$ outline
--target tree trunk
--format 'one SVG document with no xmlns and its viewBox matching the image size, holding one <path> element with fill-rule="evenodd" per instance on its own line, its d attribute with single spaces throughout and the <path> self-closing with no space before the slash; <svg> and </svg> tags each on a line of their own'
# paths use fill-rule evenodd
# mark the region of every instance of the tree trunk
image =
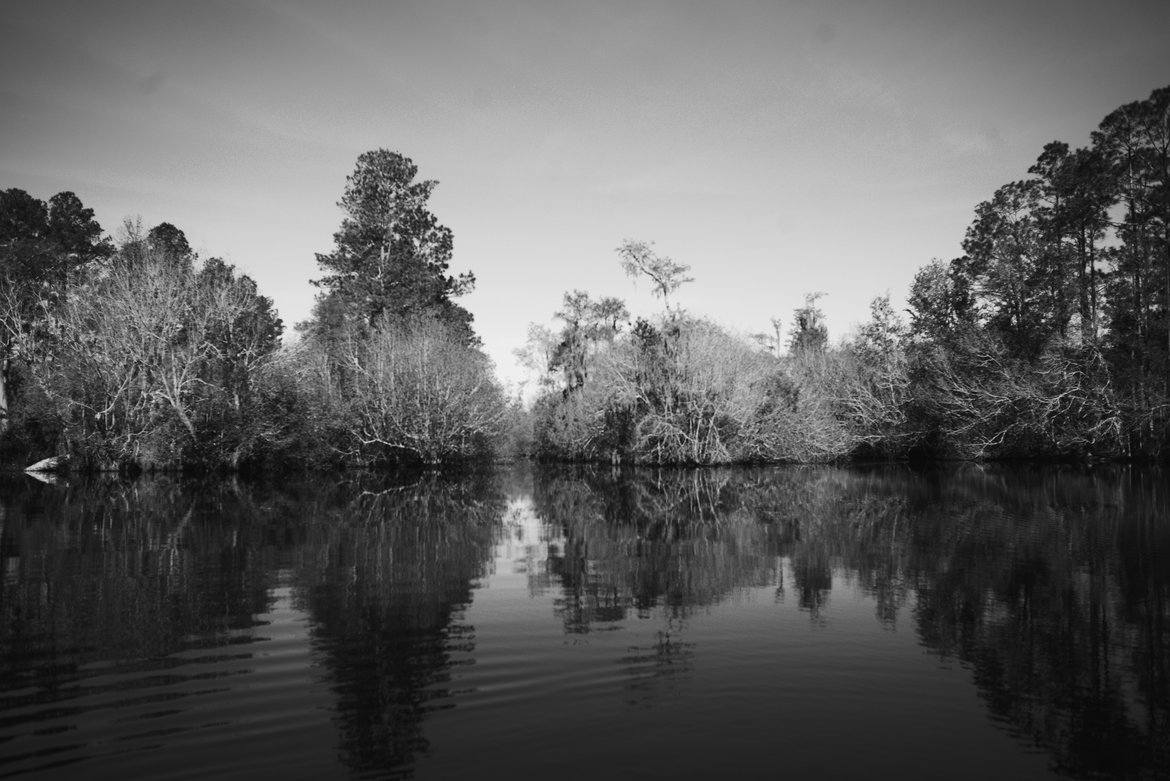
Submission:
<svg viewBox="0 0 1170 781">
<path fill-rule="evenodd" d="M 181 405 L 172 398 L 167 400 L 169 400 L 173 409 L 180 421 L 188 432 L 191 438 L 192 442 L 196 442 L 197 434 L 195 427 Z"/>
<path fill-rule="evenodd" d="M 6 357 L 0 364 L 0 436 L 8 431 L 9 425 L 9 407 L 8 384 L 8 376 L 10 365 L 10 360 Z"/>
</svg>

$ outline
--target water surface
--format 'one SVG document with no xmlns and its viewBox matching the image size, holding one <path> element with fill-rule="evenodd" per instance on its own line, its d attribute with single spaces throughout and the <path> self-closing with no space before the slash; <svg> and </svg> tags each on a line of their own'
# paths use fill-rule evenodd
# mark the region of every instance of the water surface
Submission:
<svg viewBox="0 0 1170 781">
<path fill-rule="evenodd" d="M 1170 505 L 1163 471 L 1130 469 L 960 467 L 933 470 L 814 468 L 628 471 L 514 468 L 465 476 L 424 475 L 265 484 L 158 479 L 40 484 L 25 478 L 0 487 L 0 778 L 445 778 L 537 772 L 563 778 L 740 776 L 955 778 L 1170 778 Z"/>
</svg>

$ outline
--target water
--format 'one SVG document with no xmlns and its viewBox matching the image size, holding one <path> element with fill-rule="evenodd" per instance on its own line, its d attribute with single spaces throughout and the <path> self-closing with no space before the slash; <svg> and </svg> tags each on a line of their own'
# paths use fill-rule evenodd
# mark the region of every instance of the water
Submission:
<svg viewBox="0 0 1170 781">
<path fill-rule="evenodd" d="M 462 477 L 359 478 L 275 485 L 167 480 L 74 482 L 47 486 L 25 478 L 0 485 L 0 778 L 455 778 L 540 773 L 563 779 L 791 776 L 801 778 L 1170 778 L 1170 501 L 1164 472 L 1129 468 L 1059 469 L 967 466 L 931 470 L 814 468 L 629 471 L 518 468 Z"/>
</svg>

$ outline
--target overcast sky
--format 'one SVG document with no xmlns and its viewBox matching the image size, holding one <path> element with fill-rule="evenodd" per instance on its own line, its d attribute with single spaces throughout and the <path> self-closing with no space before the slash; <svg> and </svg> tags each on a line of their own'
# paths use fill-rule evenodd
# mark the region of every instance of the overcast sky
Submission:
<svg viewBox="0 0 1170 781">
<path fill-rule="evenodd" d="M 503 377 L 514 377 L 512 351 L 523 344 L 528 322 L 549 323 L 567 289 L 624 297 L 638 314 L 657 310 L 646 286 L 623 277 L 614 249 L 626 238 L 653 241 L 660 252 L 691 266 L 695 282 L 680 290 L 677 303 L 742 333 L 767 330 L 774 315 L 788 323 L 807 292 L 819 291 L 835 339 L 866 318 L 870 299 L 888 291 L 900 306 L 915 271 L 933 258 L 955 257 L 974 206 L 1007 181 L 1021 178 L 1049 140 L 1082 145 L 1106 113 L 1170 83 L 1170 2 L 902 1 L 814 2 L 245 2 L 66 2 L 5 2 L 0 26 L 0 188 L 19 187 L 42 199 L 73 190 L 112 234 L 127 216 L 176 224 L 202 255 L 223 257 L 257 280 L 289 326 L 309 316 L 318 252 L 328 252 L 342 215 L 336 204 L 360 152 L 385 147 L 413 158 L 422 177 L 439 181 L 431 207 L 455 235 L 454 272 L 475 271 L 479 288 L 463 300 Z"/>
</svg>

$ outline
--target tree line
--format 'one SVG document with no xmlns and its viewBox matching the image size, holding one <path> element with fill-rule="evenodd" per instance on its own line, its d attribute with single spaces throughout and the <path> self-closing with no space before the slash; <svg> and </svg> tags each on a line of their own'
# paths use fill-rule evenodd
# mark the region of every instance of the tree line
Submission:
<svg viewBox="0 0 1170 781">
<path fill-rule="evenodd" d="M 649 463 L 809 462 L 850 458 L 959 457 L 1158 458 L 1170 452 L 1170 86 L 1109 113 L 1082 149 L 1057 140 L 1045 146 L 1023 179 L 1002 186 L 976 208 L 957 259 L 931 262 L 914 276 L 905 313 L 895 311 L 888 295 L 874 299 L 868 320 L 838 345 L 831 343 L 817 292 L 794 312 L 782 342 L 783 320 L 772 318 L 772 332 L 744 338 L 679 306 L 676 293 L 692 281 L 689 265 L 674 261 L 646 241 L 626 240 L 616 251 L 625 273 L 648 281 L 663 307 L 657 315 L 632 320 L 623 300 L 576 290 L 565 294 L 556 330 L 534 325 L 520 358 L 540 375 L 538 396 L 530 411 L 509 403 L 459 298 L 474 288 L 474 274 L 451 274 L 454 238 L 427 205 L 437 182 L 418 178 L 418 166 L 400 153 L 380 149 L 361 154 L 338 202 L 344 214 L 330 253 L 317 255 L 322 274 L 312 315 L 289 341 L 270 301 L 249 278 L 218 258 L 198 258 L 180 229 L 166 222 L 148 229 L 132 220 L 111 240 L 74 193 L 61 192 L 45 203 L 16 188 L 0 192 L 0 458 L 17 463 L 59 453 L 88 469 L 438 463 L 516 453 L 549 459 Z"/>
<path fill-rule="evenodd" d="M 689 278 L 689 267 L 658 253 L 650 243 L 626 240 L 616 251 L 626 272 L 647 278 L 665 306 L 658 316 L 629 323 L 620 299 L 593 299 L 583 290 L 566 293 L 557 331 L 534 326 L 521 356 L 530 366 L 545 369 L 532 419 L 532 450 L 547 458 L 646 463 L 797 462 L 865 457 L 966 457 L 1159 458 L 1170 452 L 1170 86 L 1109 113 L 1082 149 L 1057 140 L 1046 145 L 1023 179 L 1002 186 L 978 206 L 962 243 L 963 255 L 949 261 L 934 261 L 915 274 L 905 314 L 894 311 L 888 295 L 874 299 L 868 321 L 839 345 L 832 345 L 815 293 L 793 315 L 786 344 L 780 343 L 782 320 L 772 319 L 773 333 L 755 335 L 756 345 L 672 304 L 671 297 Z"/>
<path fill-rule="evenodd" d="M 339 203 L 345 214 L 331 252 L 316 257 L 324 275 L 313 283 L 320 289 L 311 318 L 297 326 L 299 338 L 284 342 L 282 321 L 253 280 L 219 258 L 198 258 L 181 229 L 165 222 L 149 228 L 128 220 L 116 240 L 104 235 L 92 212 L 70 191 L 44 202 L 15 187 L 0 192 L 0 455 L 9 463 L 26 464 L 43 456 L 64 455 L 81 469 L 120 470 L 308 465 L 315 466 L 459 460 L 490 451 L 507 413 L 505 398 L 472 327 L 472 315 L 454 300 L 474 287 L 474 276 L 449 274 L 453 234 L 427 208 L 436 182 L 418 179 L 416 164 L 399 153 L 376 149 L 360 156 Z"/>
</svg>

